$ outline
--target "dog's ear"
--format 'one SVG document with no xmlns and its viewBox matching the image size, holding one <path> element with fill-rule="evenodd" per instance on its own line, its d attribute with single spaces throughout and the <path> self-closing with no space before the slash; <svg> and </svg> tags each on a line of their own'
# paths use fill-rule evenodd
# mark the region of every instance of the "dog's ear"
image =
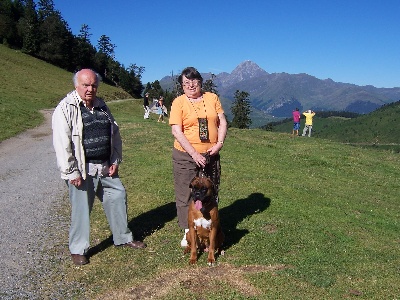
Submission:
<svg viewBox="0 0 400 300">
<path fill-rule="evenodd" d="M 213 189 L 215 188 L 214 182 L 209 178 L 207 178 L 208 183 L 209 182 Z"/>
<path fill-rule="evenodd" d="M 194 182 L 196 180 L 197 176 L 195 176 L 191 181 L 189 185 L 189 188 L 193 188 Z"/>
</svg>

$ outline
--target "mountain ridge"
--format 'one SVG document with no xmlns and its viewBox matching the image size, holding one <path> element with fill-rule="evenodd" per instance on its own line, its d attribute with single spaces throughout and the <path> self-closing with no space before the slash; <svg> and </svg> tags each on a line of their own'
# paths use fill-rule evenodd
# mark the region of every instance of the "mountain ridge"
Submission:
<svg viewBox="0 0 400 300">
<path fill-rule="evenodd" d="M 234 101 L 234 94 L 236 90 L 246 91 L 251 95 L 249 97 L 252 108 L 265 114 L 276 117 L 289 117 L 294 108 L 298 107 L 301 110 L 309 109 L 325 111 L 348 111 L 363 114 L 368 113 L 386 104 L 400 100 L 400 87 L 388 88 L 378 88 L 371 85 L 361 86 L 349 83 L 336 82 L 331 79 L 319 79 L 316 77 L 305 73 L 291 74 L 283 72 L 279 73 L 269 73 L 250 60 L 246 60 L 238 65 L 231 73 L 223 72 L 215 75 L 214 82 L 221 97 L 225 99 L 229 103 Z M 164 88 L 168 88 L 172 80 L 172 76 L 166 76 L 160 81 L 160 85 Z M 205 80 L 211 77 L 211 73 L 201 73 Z"/>
</svg>

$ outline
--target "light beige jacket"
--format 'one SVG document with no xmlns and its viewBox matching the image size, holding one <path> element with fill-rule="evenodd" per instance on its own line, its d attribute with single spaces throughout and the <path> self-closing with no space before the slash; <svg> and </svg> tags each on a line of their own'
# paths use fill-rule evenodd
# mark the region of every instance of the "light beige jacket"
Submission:
<svg viewBox="0 0 400 300">
<path fill-rule="evenodd" d="M 61 173 L 61 179 L 71 180 L 80 177 L 86 180 L 86 167 L 82 133 L 83 133 L 83 125 L 80 107 L 82 100 L 79 96 L 76 91 L 71 91 L 65 98 L 60 101 L 55 110 L 52 117 L 53 142 L 53 146 L 55 150 L 57 159 L 57 165 Z M 122 142 L 118 126 L 113 117 L 110 111 L 102 99 L 96 98 L 93 103 L 94 107 L 99 107 L 108 117 L 111 122 L 111 147 L 110 164 L 119 164 L 122 160 Z"/>
</svg>

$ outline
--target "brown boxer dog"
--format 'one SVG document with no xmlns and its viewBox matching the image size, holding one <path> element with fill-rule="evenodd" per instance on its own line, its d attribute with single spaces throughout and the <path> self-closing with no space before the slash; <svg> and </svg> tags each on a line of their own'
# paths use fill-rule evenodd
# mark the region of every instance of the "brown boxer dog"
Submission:
<svg viewBox="0 0 400 300">
<path fill-rule="evenodd" d="M 191 200 L 188 213 L 188 225 L 189 231 L 186 235 L 188 245 L 184 252 L 185 254 L 190 252 L 190 258 L 189 263 L 194 265 L 197 261 L 197 250 L 204 252 L 208 252 L 208 265 L 211 266 L 215 264 L 215 251 L 221 253 L 224 236 L 220 223 L 218 208 L 218 204 L 214 196 L 214 189 L 213 182 L 207 177 L 195 177 L 191 182 L 190 186 L 191 190 Z"/>
</svg>

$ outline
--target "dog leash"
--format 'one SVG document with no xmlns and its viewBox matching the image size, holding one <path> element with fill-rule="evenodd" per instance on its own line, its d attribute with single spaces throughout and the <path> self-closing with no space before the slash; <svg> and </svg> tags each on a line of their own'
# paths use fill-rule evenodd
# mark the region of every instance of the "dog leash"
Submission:
<svg viewBox="0 0 400 300">
<path fill-rule="evenodd" d="M 206 158 L 206 162 L 204 167 L 200 168 L 201 167 L 197 167 L 197 177 L 203 178 L 205 177 L 211 179 L 213 185 L 215 197 L 216 202 L 219 203 L 218 191 L 219 181 L 218 181 L 217 186 L 215 182 L 214 183 L 215 177 L 214 170 L 213 168 L 206 170 L 208 165 L 211 163 L 211 157 L 209 153 L 208 152 L 203 156 Z"/>
<path fill-rule="evenodd" d="M 208 176 L 205 170 L 207 165 L 210 163 L 210 154 L 208 152 L 203 156 L 206 158 L 206 162 L 204 167 L 200 168 L 201 167 L 197 167 L 197 176 L 200 177 L 206 177 L 210 178 L 210 176 Z"/>
</svg>

